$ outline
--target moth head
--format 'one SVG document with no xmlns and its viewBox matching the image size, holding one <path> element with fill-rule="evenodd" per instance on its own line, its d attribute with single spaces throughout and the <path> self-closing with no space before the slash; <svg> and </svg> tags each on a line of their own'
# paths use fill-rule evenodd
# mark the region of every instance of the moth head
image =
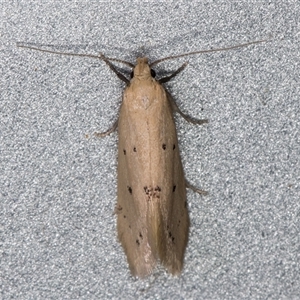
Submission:
<svg viewBox="0 0 300 300">
<path fill-rule="evenodd" d="M 155 71 L 151 69 L 148 63 L 148 58 L 144 57 L 145 58 L 137 58 L 137 62 L 135 67 L 131 74 L 131 78 L 135 77 L 138 78 L 147 79 L 145 78 L 153 77 L 153 79 L 156 75 Z"/>
</svg>

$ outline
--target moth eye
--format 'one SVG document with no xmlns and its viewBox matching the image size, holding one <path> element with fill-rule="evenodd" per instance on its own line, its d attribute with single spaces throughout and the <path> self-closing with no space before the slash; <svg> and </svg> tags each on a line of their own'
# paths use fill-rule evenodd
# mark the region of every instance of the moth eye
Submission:
<svg viewBox="0 0 300 300">
<path fill-rule="evenodd" d="M 154 79 L 156 75 L 156 73 L 152 68 L 151 71 L 151 75 Z"/>
<path fill-rule="evenodd" d="M 132 71 L 130 75 L 131 78 L 135 77 L 134 76 L 134 71 Z"/>
</svg>

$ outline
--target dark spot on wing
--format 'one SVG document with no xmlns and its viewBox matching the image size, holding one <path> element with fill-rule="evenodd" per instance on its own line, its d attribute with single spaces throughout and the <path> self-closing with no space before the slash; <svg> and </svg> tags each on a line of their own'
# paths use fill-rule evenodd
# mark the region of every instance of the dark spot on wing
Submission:
<svg viewBox="0 0 300 300">
<path fill-rule="evenodd" d="M 127 188 L 130 194 L 132 194 L 132 188 L 129 186 L 127 186 Z"/>
</svg>

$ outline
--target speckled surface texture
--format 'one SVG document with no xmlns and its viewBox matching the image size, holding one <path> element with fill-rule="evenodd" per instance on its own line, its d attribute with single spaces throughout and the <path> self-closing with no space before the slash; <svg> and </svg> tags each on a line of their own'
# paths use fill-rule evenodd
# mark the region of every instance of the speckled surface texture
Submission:
<svg viewBox="0 0 300 300">
<path fill-rule="evenodd" d="M 120 1 L 116 2 L 86 1 L 1 1 L 0 70 L 1 74 L 0 135 L 0 299 L 300 299 L 300 227 L 299 223 L 300 213 L 300 118 L 299 84 L 300 72 L 300 3 L 295 1 L 223 2 L 156 2 Z M 187 179 L 210 193 L 205 198 L 188 190 L 188 203 L 191 221 L 189 241 L 185 257 L 185 266 L 181 276 L 173 277 L 160 268 L 145 281 L 131 278 L 123 250 L 117 240 L 115 211 L 116 193 L 117 133 L 100 140 L 89 136 L 95 131 L 105 131 L 116 120 L 124 86 L 104 63 L 95 59 L 54 55 L 15 47 L 18 41 L 54 50 L 96 54 L 102 52 L 109 56 L 135 62 L 136 56 L 145 55 L 151 60 L 191 51 L 229 46 L 271 37 L 269 42 L 240 49 L 174 60 L 157 66 L 158 74 L 177 69 L 183 62 L 189 61 L 188 68 L 166 86 L 184 112 L 198 118 L 209 118 L 209 124 L 197 127 L 176 116 L 181 154 Z"/>
</svg>

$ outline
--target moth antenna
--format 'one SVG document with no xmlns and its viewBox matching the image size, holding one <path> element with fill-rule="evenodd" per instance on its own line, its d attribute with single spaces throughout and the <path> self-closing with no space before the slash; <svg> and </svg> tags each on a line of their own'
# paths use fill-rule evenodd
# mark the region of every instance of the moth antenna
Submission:
<svg viewBox="0 0 300 300">
<path fill-rule="evenodd" d="M 17 47 L 30 49 L 43 52 L 54 54 L 58 54 L 70 56 L 86 57 L 95 58 L 99 59 L 104 60 L 103 58 L 107 59 L 106 60 L 118 62 L 126 65 L 130 67 L 130 68 L 134 68 L 134 66 L 132 63 L 122 60 L 119 59 L 106 57 L 104 54 L 100 53 L 99 55 L 87 54 L 72 53 L 68 52 L 63 52 L 50 50 L 38 48 L 39 47 L 29 46 L 23 45 L 19 43 L 17 43 Z"/>
<path fill-rule="evenodd" d="M 133 68 L 135 67 L 135 65 L 131 63 L 130 62 L 115 58 L 105 57 L 107 60 L 121 63 L 128 66 L 128 67 Z M 103 53 L 102 55 L 104 56 Z"/>
<path fill-rule="evenodd" d="M 191 52 L 186 53 L 172 56 L 169 56 L 155 61 L 150 64 L 150 68 L 151 67 L 155 65 L 164 61 L 183 57 L 192 55 L 199 54 L 214 52 L 224 51 L 248 46 L 254 44 L 262 43 L 268 41 L 268 39 L 264 39 L 266 40 L 260 40 L 246 43 L 228 47 L 223 48 L 219 48 L 207 50 L 203 50 Z"/>
</svg>

